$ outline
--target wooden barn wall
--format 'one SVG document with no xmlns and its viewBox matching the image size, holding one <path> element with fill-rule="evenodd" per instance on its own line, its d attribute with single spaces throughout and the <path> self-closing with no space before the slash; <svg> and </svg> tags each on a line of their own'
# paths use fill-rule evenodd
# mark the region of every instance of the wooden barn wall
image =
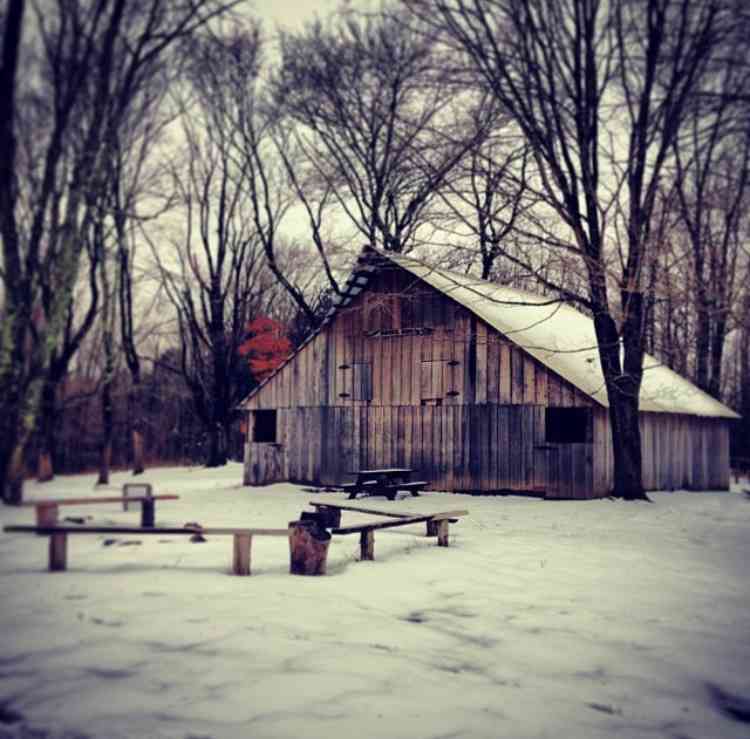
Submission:
<svg viewBox="0 0 750 739">
<path fill-rule="evenodd" d="M 396 270 L 383 273 L 306 346 L 249 401 L 248 409 L 277 409 L 278 444 L 246 444 L 245 484 L 261 484 L 282 480 L 327 484 L 342 483 L 355 469 L 396 465 L 411 467 L 436 490 L 545 492 L 550 497 L 590 497 L 592 493 L 591 444 L 544 445 L 544 406 L 592 406 L 590 398 L 562 379 L 468 311 L 404 271 Z M 388 330 L 372 337 L 366 332 L 385 326 Z"/>
<path fill-rule="evenodd" d="M 692 416 L 643 412 L 641 416 L 640 423 L 643 464 L 643 483 L 646 490 L 671 490 L 680 489 L 703 490 L 724 490 L 729 488 L 729 423 L 724 419 L 703 418 Z M 596 408 L 594 412 L 594 437 L 595 459 L 594 491 L 603 494 L 612 489 L 614 467 L 611 436 L 606 409 Z"/>
<path fill-rule="evenodd" d="M 332 406 L 354 407 L 379 406 L 416 406 L 439 399 L 443 407 L 480 404 L 562 406 L 590 406 L 591 399 L 537 361 L 464 308 L 402 270 L 386 271 L 347 307 L 342 309 L 332 323 L 298 352 L 248 403 L 248 410 Z M 419 327 L 430 333 L 420 334 L 401 326 L 404 314 L 416 310 L 420 313 Z M 372 336 L 365 335 L 380 319 L 389 322 L 395 334 Z M 366 384 L 371 388 L 369 401 L 361 395 Z"/>
<path fill-rule="evenodd" d="M 395 466 L 412 468 L 436 490 L 483 492 L 505 491 L 546 493 L 548 497 L 586 498 L 592 495 L 591 444 L 545 445 L 545 414 L 542 406 L 502 406 L 487 404 L 468 406 L 425 406 L 330 407 L 283 409 L 278 412 L 278 444 L 248 444 L 245 484 L 263 484 L 283 480 L 333 486 L 351 478 L 352 472 L 358 469 Z"/>
</svg>

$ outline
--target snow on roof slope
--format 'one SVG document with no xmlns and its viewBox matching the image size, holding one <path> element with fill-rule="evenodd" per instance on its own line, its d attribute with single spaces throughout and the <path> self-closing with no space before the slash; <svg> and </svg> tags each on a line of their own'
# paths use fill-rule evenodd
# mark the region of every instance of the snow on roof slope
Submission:
<svg viewBox="0 0 750 739">
<path fill-rule="evenodd" d="M 559 375 L 607 408 L 608 402 L 592 319 L 572 307 L 532 293 L 491 283 L 481 279 L 429 266 L 408 257 L 386 254 L 392 261 L 464 306 Z M 645 355 L 640 401 L 640 410 L 710 417 L 739 418 L 736 413 L 649 355 Z"/>
</svg>

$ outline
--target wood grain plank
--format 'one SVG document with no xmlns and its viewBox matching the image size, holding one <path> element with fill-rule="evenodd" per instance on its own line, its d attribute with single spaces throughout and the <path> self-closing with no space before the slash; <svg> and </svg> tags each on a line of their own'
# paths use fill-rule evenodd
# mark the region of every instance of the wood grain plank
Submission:
<svg viewBox="0 0 750 739">
<path fill-rule="evenodd" d="M 479 404 L 483 404 L 487 402 L 488 369 L 488 333 L 486 325 L 482 320 L 477 321 L 476 338 L 476 389 L 475 402 Z"/>
</svg>

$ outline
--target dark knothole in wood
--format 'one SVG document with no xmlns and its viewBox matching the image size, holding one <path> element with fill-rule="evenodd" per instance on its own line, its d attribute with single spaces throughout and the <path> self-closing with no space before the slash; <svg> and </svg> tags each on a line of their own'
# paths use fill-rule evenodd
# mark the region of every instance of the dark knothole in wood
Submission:
<svg viewBox="0 0 750 739">
<path fill-rule="evenodd" d="M 254 412 L 253 441 L 257 443 L 276 443 L 277 439 L 277 414 L 276 410 L 260 410 Z"/>
<path fill-rule="evenodd" d="M 547 443 L 567 444 L 572 443 L 588 443 L 592 441 L 592 431 L 591 412 L 589 408 L 547 407 L 545 411 L 545 439 Z"/>
</svg>

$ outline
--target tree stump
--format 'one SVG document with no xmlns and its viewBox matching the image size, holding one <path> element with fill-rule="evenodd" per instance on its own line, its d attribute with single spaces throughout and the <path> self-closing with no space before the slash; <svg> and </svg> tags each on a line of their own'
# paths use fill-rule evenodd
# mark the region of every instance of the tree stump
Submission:
<svg viewBox="0 0 750 739">
<path fill-rule="evenodd" d="M 290 574 L 309 575 L 323 575 L 326 571 L 327 554 L 331 537 L 330 533 L 315 520 L 302 520 L 289 522 L 290 568 Z"/>
</svg>

